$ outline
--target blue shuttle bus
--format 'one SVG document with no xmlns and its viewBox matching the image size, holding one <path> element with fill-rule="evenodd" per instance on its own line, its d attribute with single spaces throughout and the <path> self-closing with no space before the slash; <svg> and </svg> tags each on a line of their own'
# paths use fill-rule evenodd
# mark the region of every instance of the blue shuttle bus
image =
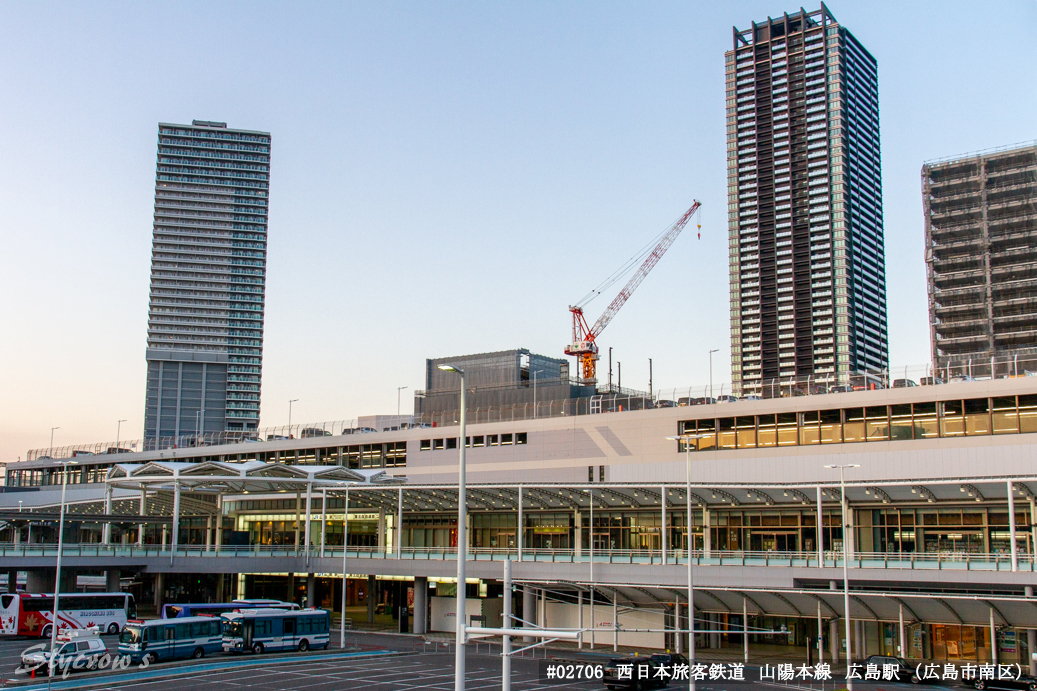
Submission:
<svg viewBox="0 0 1037 691">
<path fill-rule="evenodd" d="M 160 618 L 165 619 L 170 619 L 203 615 L 218 616 L 231 611 L 258 608 L 273 608 L 295 610 L 300 609 L 297 604 L 275 600 L 254 599 L 250 600 L 237 600 L 227 603 L 181 603 L 164 605 L 161 611 Z"/>
<path fill-rule="evenodd" d="M 225 652 L 240 653 L 250 651 L 255 654 L 293 650 L 304 651 L 314 648 L 327 648 L 330 642 L 330 615 L 326 610 L 318 609 L 293 610 L 267 608 L 263 609 L 249 609 L 222 614 L 223 627 L 222 648 Z"/>
<path fill-rule="evenodd" d="M 220 617 L 208 616 L 180 617 L 173 621 L 161 619 L 153 620 L 129 620 L 120 634 L 118 648 L 120 655 L 128 655 L 135 664 L 146 658 L 149 664 L 160 661 L 184 658 L 199 658 L 222 650 L 222 623 Z"/>
</svg>

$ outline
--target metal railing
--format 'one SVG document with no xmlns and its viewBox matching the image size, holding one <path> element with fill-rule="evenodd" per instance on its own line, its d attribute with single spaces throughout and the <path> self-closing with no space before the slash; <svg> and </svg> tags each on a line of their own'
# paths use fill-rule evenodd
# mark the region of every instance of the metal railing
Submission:
<svg viewBox="0 0 1037 691">
<path fill-rule="evenodd" d="M 357 440 L 368 433 L 458 425 L 458 412 L 453 412 L 419 415 L 379 416 L 269 427 L 247 432 L 210 432 L 152 439 L 94 443 L 30 450 L 25 457 L 29 461 L 51 457 L 56 459 L 82 455 L 115 455 L 132 452 L 185 449 L 233 444 L 242 447 L 236 453 L 250 453 L 250 443 L 265 441 L 339 438 L 343 445 L 363 443 Z M 931 365 L 899 366 L 863 374 L 815 375 L 767 379 L 752 387 L 743 382 L 740 397 L 774 398 L 819 395 L 858 390 L 880 389 L 1029 376 L 1037 376 L 1037 351 L 1006 357 L 981 358 L 957 357 L 935 368 Z M 654 390 L 651 395 L 623 389 L 585 397 L 468 409 L 468 424 L 477 424 L 624 412 L 649 408 L 728 402 L 734 398 L 729 381 L 714 384 Z M 381 429 L 361 425 L 376 417 L 380 420 Z"/>
<path fill-rule="evenodd" d="M 972 571 L 1012 571 L 1012 555 L 1005 553 L 930 552 L 858 552 L 851 556 L 849 567 L 860 569 L 959 570 Z M 802 551 L 696 550 L 690 555 L 695 566 L 818 567 L 818 553 Z M 307 557 L 305 547 L 260 545 L 242 546 L 189 545 L 177 547 L 175 557 L 216 558 L 303 558 Z M 137 558 L 170 557 L 169 546 L 128 544 L 110 545 L 93 543 L 64 545 L 62 557 L 101 557 Z M 643 550 L 616 549 L 594 552 L 594 563 L 654 565 L 686 565 L 688 556 L 686 550 Z M 406 548 L 350 547 L 346 559 L 456 560 L 456 548 Z M 584 564 L 591 560 L 587 550 L 559 549 L 522 549 L 521 561 Z M 26 558 L 57 557 L 57 545 L 0 543 L 0 558 L 21 557 Z M 518 548 L 469 548 L 468 554 L 471 561 L 520 561 Z M 1024 553 L 1017 556 L 1017 570 L 1025 572 L 1036 572 L 1034 554 Z M 843 565 L 842 551 L 825 551 L 822 567 L 835 568 Z M 342 559 L 342 546 L 325 546 L 324 558 Z M 308 557 L 312 559 L 321 558 L 320 545 L 312 545 Z"/>
</svg>

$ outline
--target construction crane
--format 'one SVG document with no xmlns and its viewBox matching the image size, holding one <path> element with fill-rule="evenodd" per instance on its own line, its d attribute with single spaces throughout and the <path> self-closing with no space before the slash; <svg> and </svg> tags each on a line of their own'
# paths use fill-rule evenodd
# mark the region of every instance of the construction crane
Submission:
<svg viewBox="0 0 1037 691">
<path fill-rule="evenodd" d="M 599 286 L 593 290 L 578 303 L 569 307 L 572 317 L 573 334 L 571 343 L 564 350 L 565 354 L 576 357 L 581 375 L 581 383 L 587 385 L 596 385 L 596 363 L 599 358 L 596 339 L 627 301 L 635 290 L 659 261 L 700 207 L 698 200 L 672 225 L 668 228 L 634 274 L 608 307 L 597 320 L 592 327 L 588 328 L 583 309 L 585 305 L 620 278 L 641 255 L 631 260 Z"/>
</svg>

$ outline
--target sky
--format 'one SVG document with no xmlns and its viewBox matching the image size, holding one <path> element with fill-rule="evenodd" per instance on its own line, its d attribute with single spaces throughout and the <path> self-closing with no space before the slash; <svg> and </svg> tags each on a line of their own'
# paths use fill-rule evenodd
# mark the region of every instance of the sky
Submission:
<svg viewBox="0 0 1037 691">
<path fill-rule="evenodd" d="M 800 6 L 768 2 L 18 2 L 0 1 L 0 462 L 16 461 L 30 449 L 59 445 L 114 440 L 143 436 L 146 330 L 158 122 L 213 120 L 273 134 L 261 427 L 286 423 L 291 398 L 294 422 L 339 420 L 396 410 L 398 386 L 407 386 L 401 409 L 410 412 L 412 390 L 423 388 L 425 358 L 518 348 L 559 357 L 572 334 L 568 308 L 699 200 L 702 238 L 685 231 L 598 340 L 623 367 L 623 386 L 646 389 L 651 357 L 655 389 L 704 384 L 710 377 L 709 350 L 716 385 L 730 380 L 723 53 L 732 47 L 732 30 Z M 1036 2 L 833 2 L 827 7 L 878 59 L 891 365 L 917 365 L 930 360 L 919 168 L 927 160 L 1037 139 Z M 607 294 L 587 307 L 593 320 L 613 297 Z"/>
</svg>

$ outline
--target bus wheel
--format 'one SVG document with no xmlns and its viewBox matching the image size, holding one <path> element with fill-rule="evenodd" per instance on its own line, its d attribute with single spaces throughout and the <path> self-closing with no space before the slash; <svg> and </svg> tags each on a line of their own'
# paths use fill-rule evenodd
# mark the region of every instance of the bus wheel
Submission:
<svg viewBox="0 0 1037 691">
<path fill-rule="evenodd" d="M 111 622 L 107 628 L 107 633 L 110 635 L 118 634 L 120 631 L 119 625 L 115 622 Z"/>
<path fill-rule="evenodd" d="M 144 657 L 148 664 L 149 665 L 153 664 L 157 662 L 157 656 L 153 653 L 147 653 Z"/>
<path fill-rule="evenodd" d="M 304 639 L 299 642 L 298 647 L 299 652 L 304 652 L 309 649 L 309 645 L 308 640 Z"/>
<path fill-rule="evenodd" d="M 252 647 L 253 654 L 259 655 L 264 652 L 264 647 L 262 643 L 255 643 Z"/>
<path fill-rule="evenodd" d="M 51 625 L 49 624 L 44 626 L 40 634 L 41 638 L 51 638 Z"/>
<path fill-rule="evenodd" d="M 199 647 L 194 650 L 192 657 L 194 659 L 200 659 L 204 657 L 205 652 L 202 647 Z"/>
</svg>

